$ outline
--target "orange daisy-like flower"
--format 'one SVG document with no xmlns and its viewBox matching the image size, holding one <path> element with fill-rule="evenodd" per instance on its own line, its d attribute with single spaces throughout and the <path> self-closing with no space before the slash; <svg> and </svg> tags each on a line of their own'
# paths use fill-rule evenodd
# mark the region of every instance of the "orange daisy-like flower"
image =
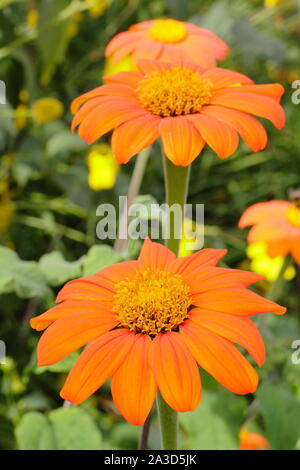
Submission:
<svg viewBox="0 0 300 470">
<path fill-rule="evenodd" d="M 254 204 L 247 209 L 243 214 L 239 222 L 239 227 L 243 228 L 250 225 L 253 225 L 248 235 L 248 239 L 249 243 L 260 242 L 266 243 L 268 255 L 272 258 L 290 253 L 300 266 L 300 207 L 296 204 L 292 202 L 277 200 L 267 202 Z"/>
<path fill-rule="evenodd" d="M 145 421 L 153 404 L 158 386 L 165 401 L 174 409 L 181 412 L 194 410 L 201 400 L 201 386 L 197 363 L 206 370 L 226 388 L 237 394 L 247 394 L 255 391 L 258 383 L 258 374 L 232 342 L 243 346 L 260 366 L 265 360 L 264 344 L 258 330 L 248 316 L 266 312 L 285 313 L 286 309 L 246 289 L 248 285 L 261 279 L 258 275 L 250 272 L 216 267 L 217 262 L 227 250 L 205 249 L 186 257 L 178 258 L 165 247 L 148 239 L 144 243 L 139 260 L 122 262 L 106 268 L 95 275 L 68 282 L 60 292 L 57 298 L 58 305 L 41 315 L 31 320 L 32 327 L 38 330 L 46 329 L 38 344 L 38 364 L 42 366 L 54 364 L 89 342 L 71 371 L 61 392 L 61 396 L 76 405 L 81 403 L 112 377 L 111 388 L 114 402 L 124 417 L 132 424 L 140 425 Z"/>
<path fill-rule="evenodd" d="M 141 59 L 148 59 L 161 60 L 167 62 L 173 62 L 186 58 L 204 67 L 211 67 L 216 65 L 216 59 L 223 60 L 228 50 L 226 43 L 214 34 L 206 29 L 199 27 L 187 22 L 183 22 L 171 19 L 158 19 L 154 20 L 146 21 L 131 26 L 129 30 L 118 34 L 111 40 L 106 49 L 106 56 L 112 56 L 115 63 L 130 55 L 135 62 Z"/>
<path fill-rule="evenodd" d="M 239 435 L 240 445 L 240 450 L 268 450 L 270 446 L 269 447 L 269 442 L 261 435 L 257 433 L 248 431 L 247 429 L 243 427 L 240 431 Z"/>
<path fill-rule="evenodd" d="M 78 125 L 80 137 L 90 144 L 106 133 L 113 129 L 112 148 L 117 160 L 121 163 L 125 163 L 134 155 L 161 137 L 165 154 L 175 165 L 185 166 L 189 164 L 199 155 L 206 142 L 221 158 L 226 158 L 234 152 L 238 145 L 238 132 L 252 151 L 258 151 L 264 148 L 267 142 L 267 136 L 263 125 L 248 113 L 269 119 L 279 129 L 285 124 L 284 112 L 279 103 L 284 88 L 278 84 L 255 85 L 248 77 L 239 73 L 219 68 L 204 70 L 197 65 L 182 63 L 178 65 L 165 64 L 155 61 L 139 61 L 140 72 L 123 72 L 105 78 L 108 83 L 82 95 L 73 101 L 71 110 L 75 114 L 72 125 L 73 131 Z"/>
</svg>

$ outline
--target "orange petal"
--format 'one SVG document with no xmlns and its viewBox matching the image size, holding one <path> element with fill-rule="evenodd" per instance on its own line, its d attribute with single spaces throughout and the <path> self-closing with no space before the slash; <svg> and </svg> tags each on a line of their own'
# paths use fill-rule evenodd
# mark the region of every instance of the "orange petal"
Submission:
<svg viewBox="0 0 300 470">
<path fill-rule="evenodd" d="M 79 127 L 79 136 L 88 143 L 90 144 L 94 142 L 104 134 L 108 132 L 113 128 L 125 122 L 145 114 L 145 111 L 138 104 L 123 98 L 118 98 L 114 97 L 107 100 L 95 108 L 84 118 Z"/>
<path fill-rule="evenodd" d="M 102 280 L 100 276 L 92 275 L 94 276 L 88 276 L 67 282 L 63 288 L 59 292 L 56 299 L 57 303 L 67 300 L 83 299 L 84 300 L 93 300 L 101 302 L 107 302 L 111 301 L 114 293 L 115 293 L 115 289 L 110 285 L 103 280 Z"/>
<path fill-rule="evenodd" d="M 220 289 L 242 286 L 246 287 L 254 283 L 265 279 L 265 277 L 252 272 L 235 269 L 205 266 L 200 266 L 198 272 L 187 273 L 183 273 L 184 280 L 189 286 L 192 294 L 195 294 L 215 289 Z"/>
<path fill-rule="evenodd" d="M 160 123 L 160 127 L 159 127 L 162 138 L 163 146 L 165 155 L 176 165 L 183 166 L 189 165 L 200 153 L 204 145 L 204 142 L 201 136 L 189 120 L 185 117 L 178 116 L 178 117 L 163 118 Z"/>
<path fill-rule="evenodd" d="M 92 312 L 84 310 L 73 313 L 59 319 L 49 326 L 42 336 L 38 344 L 37 352 L 38 358 L 38 365 L 43 366 L 53 364 L 59 361 L 86 344 L 111 329 L 115 327 L 118 323 L 115 319 L 114 315 L 109 311 L 101 310 L 101 305 L 98 312 Z"/>
<path fill-rule="evenodd" d="M 214 97 L 223 95 L 227 93 L 231 94 L 232 93 L 241 93 L 239 92 L 248 93 L 252 93 L 269 97 L 278 102 L 279 102 L 281 97 L 285 90 L 282 85 L 276 83 L 274 84 L 260 84 L 244 85 L 236 87 L 224 87 L 218 91 L 214 92 Z"/>
<path fill-rule="evenodd" d="M 134 343 L 122 364 L 113 375 L 111 386 L 112 395 L 115 403 L 121 413 L 129 423 L 136 425 L 142 425 L 145 421 L 152 407 L 156 395 L 157 387 L 152 370 L 151 371 L 148 361 L 149 351 L 151 344 L 150 336 L 139 334 L 134 336 Z"/>
<path fill-rule="evenodd" d="M 92 313 L 97 313 L 101 308 L 101 304 L 99 304 L 99 301 L 75 300 L 68 300 L 57 305 L 50 309 L 44 313 L 31 319 L 30 322 L 32 328 L 38 331 L 42 331 L 55 321 L 68 315 L 75 313 L 79 311 L 84 311 Z M 103 307 L 104 309 L 106 305 L 104 303 Z"/>
<path fill-rule="evenodd" d="M 107 379 L 112 376 L 127 356 L 135 340 L 134 334 L 125 329 L 117 329 L 103 335 L 98 339 L 89 344 L 82 353 L 69 374 L 60 395 L 65 399 L 76 405 L 84 401 L 106 382 Z"/>
<path fill-rule="evenodd" d="M 199 325 L 245 348 L 257 363 L 260 367 L 265 362 L 265 348 L 264 343 L 258 329 L 250 319 L 222 313 L 218 312 L 207 311 L 197 308 L 190 311 L 190 319 L 191 329 L 194 324 Z"/>
<path fill-rule="evenodd" d="M 209 79 L 213 84 L 215 89 L 227 87 L 232 85 L 241 84 L 251 84 L 254 82 L 250 78 L 240 73 L 233 71 L 221 68 L 216 67 L 206 70 L 202 75 L 203 77 Z"/>
<path fill-rule="evenodd" d="M 136 101 L 136 94 L 134 90 L 130 87 L 125 84 L 121 84 L 106 84 L 96 88 L 80 96 L 73 101 L 71 107 L 71 111 L 74 115 L 78 111 L 79 107 L 85 102 L 94 98 L 102 97 L 106 96 L 113 97 L 121 97 Z"/>
<path fill-rule="evenodd" d="M 103 77 L 103 79 L 106 83 L 110 83 L 123 84 L 128 86 L 134 89 L 136 89 L 140 81 L 144 78 L 144 74 L 140 72 L 136 71 L 131 71 L 129 72 L 120 72 L 116 74 L 108 76 Z"/>
<path fill-rule="evenodd" d="M 212 105 L 219 105 L 251 113 L 260 117 L 266 118 L 272 122 L 276 128 L 281 129 L 285 124 L 285 115 L 282 107 L 274 100 L 268 97 L 257 94 L 254 97 L 253 93 L 239 92 L 219 94 L 215 97 L 213 96 L 210 103 Z"/>
<path fill-rule="evenodd" d="M 255 204 L 247 208 L 240 219 L 238 226 L 241 228 L 258 223 L 265 220 L 267 218 L 277 214 L 277 215 L 281 214 L 284 215 L 291 206 L 291 203 L 286 201 L 270 201 L 268 202 L 264 202 Z"/>
<path fill-rule="evenodd" d="M 201 135 L 204 140 L 217 154 L 222 159 L 226 158 L 236 151 L 238 144 L 238 135 L 234 129 L 230 126 L 225 123 L 218 120 L 213 117 L 204 114 L 198 113 L 200 114 L 189 115 L 188 118 L 194 125 Z"/>
<path fill-rule="evenodd" d="M 224 257 L 228 250 L 220 249 L 216 249 L 206 248 L 208 249 L 203 249 L 191 255 L 185 256 L 187 257 L 178 258 L 171 263 L 170 264 L 169 269 L 173 272 L 177 274 L 181 274 L 185 276 L 192 276 L 197 274 L 200 268 L 204 266 L 215 266 L 222 257 Z"/>
<path fill-rule="evenodd" d="M 132 55 L 134 62 L 136 62 L 141 59 L 145 59 L 145 57 L 150 60 L 157 60 L 163 47 L 163 44 L 159 42 L 154 41 L 150 39 L 146 39 L 141 41 L 140 42 L 136 47 L 135 50 Z"/>
<path fill-rule="evenodd" d="M 206 106 L 202 111 L 203 114 L 211 116 L 219 120 L 224 122 L 239 132 L 240 135 L 250 149 L 256 152 L 262 150 L 267 145 L 267 134 L 262 124 L 258 120 L 243 112 L 226 108 L 225 107 L 213 105 L 214 106 Z"/>
<path fill-rule="evenodd" d="M 248 235 L 248 239 L 249 243 L 252 243 L 261 241 L 277 243 L 281 241 L 285 244 L 285 240 L 289 238 L 290 225 L 286 219 L 281 216 L 275 216 L 272 218 L 266 218 L 266 220 L 252 227 Z"/>
<path fill-rule="evenodd" d="M 210 290 L 193 296 L 194 301 L 194 305 L 198 306 L 205 310 L 212 310 L 242 316 L 253 315 L 261 313 L 272 312 L 281 315 L 286 312 L 286 308 L 266 299 L 251 291 L 244 288 L 237 288 L 233 288 Z"/>
<path fill-rule="evenodd" d="M 144 115 L 126 122 L 115 129 L 112 138 L 112 149 L 115 156 L 119 163 L 127 163 L 131 157 L 150 145 L 160 136 L 158 130 L 161 119 L 160 117 L 145 113 Z"/>
<path fill-rule="evenodd" d="M 158 334 L 152 342 L 152 347 L 150 351 L 150 363 L 152 368 L 161 393 L 165 401 L 174 409 L 181 412 L 192 411 L 197 407 L 201 399 L 201 384 L 197 364 L 179 334 L 175 332 L 170 332 L 162 334 Z"/>
<path fill-rule="evenodd" d="M 146 238 L 143 244 L 138 260 L 139 265 L 141 270 L 149 269 L 153 271 L 158 270 L 165 270 L 169 264 L 171 262 L 177 258 L 170 250 L 160 243 L 152 242 L 150 238 Z"/>
<path fill-rule="evenodd" d="M 105 52 L 105 56 L 107 57 L 114 54 L 115 63 L 117 62 L 127 55 L 133 51 L 136 46 L 136 42 L 143 38 L 144 33 L 137 31 L 136 32 L 130 31 L 126 31 L 118 34 L 114 36 L 107 46 Z"/>
<path fill-rule="evenodd" d="M 258 383 L 258 377 L 256 372 L 253 368 L 240 352 L 227 340 L 207 329 L 190 321 L 186 321 L 180 328 L 180 333 L 188 347 L 199 364 L 202 367 L 227 389 L 238 394 L 245 394 L 252 393 L 256 390 Z"/>
</svg>

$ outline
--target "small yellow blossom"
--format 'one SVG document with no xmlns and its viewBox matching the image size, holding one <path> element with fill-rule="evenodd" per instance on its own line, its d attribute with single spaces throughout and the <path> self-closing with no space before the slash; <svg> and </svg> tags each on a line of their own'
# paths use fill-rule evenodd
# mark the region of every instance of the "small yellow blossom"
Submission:
<svg viewBox="0 0 300 470">
<path fill-rule="evenodd" d="M 203 226 L 188 218 L 185 218 L 183 224 L 182 238 L 180 242 L 179 252 L 179 256 L 182 257 L 187 256 L 191 254 L 196 250 L 200 249 L 202 247 L 203 233 Z"/>
<path fill-rule="evenodd" d="M 97 18 L 104 14 L 105 11 L 107 10 L 111 3 L 111 1 L 107 0 L 88 0 L 88 5 L 89 3 L 90 7 L 88 10 L 89 14 L 94 18 Z"/>
<path fill-rule="evenodd" d="M 246 251 L 247 255 L 251 260 L 250 267 L 252 271 L 262 275 L 266 277 L 269 282 L 274 282 L 277 278 L 284 262 L 284 256 L 278 256 L 274 258 L 269 257 L 267 253 L 267 245 L 263 242 L 259 242 L 255 243 L 249 244 Z M 295 277 L 296 273 L 294 266 L 290 264 L 287 268 L 284 274 L 284 278 L 287 280 L 291 280 Z"/>
<path fill-rule="evenodd" d="M 19 130 L 21 130 L 27 126 L 29 114 L 29 109 L 26 104 L 19 104 L 16 109 L 15 112 L 15 120 L 14 124 L 16 129 Z"/>
<path fill-rule="evenodd" d="M 37 27 L 39 19 L 39 14 L 38 10 L 33 8 L 34 9 L 30 9 L 27 14 L 26 21 L 27 24 L 30 28 L 34 29 Z"/>
<path fill-rule="evenodd" d="M 62 116 L 64 109 L 63 104 L 59 100 L 49 97 L 45 97 L 47 98 L 42 98 L 34 102 L 32 108 L 32 116 L 35 121 L 39 123 L 43 123 L 55 120 Z"/>
<path fill-rule="evenodd" d="M 104 72 L 104 76 L 108 76 L 116 74 L 120 72 L 124 72 L 137 70 L 137 68 L 133 60 L 131 55 L 128 55 L 116 63 L 114 61 L 112 57 L 107 57 L 105 63 Z"/>
<path fill-rule="evenodd" d="M 84 17 L 82 13 L 80 12 L 76 12 L 78 13 L 74 14 L 68 26 L 67 32 L 67 36 L 70 38 L 75 37 L 79 32 L 80 28 L 79 24 L 83 19 Z"/>
<path fill-rule="evenodd" d="M 29 100 L 29 94 L 27 90 L 25 89 L 21 89 L 19 93 L 19 99 L 21 103 L 27 103 Z"/>
<path fill-rule="evenodd" d="M 96 191 L 105 190 L 111 189 L 115 184 L 117 176 L 119 172 L 120 167 L 115 158 L 112 152 L 111 148 L 108 144 L 102 143 L 92 147 L 87 156 L 87 161 L 89 172 L 89 185 L 92 189 Z"/>
<path fill-rule="evenodd" d="M 11 223 L 13 217 L 15 213 L 15 207 L 12 201 L 11 200 L 11 196 L 7 194 L 7 195 L 1 197 L 0 200 L 0 234 L 5 234 Z"/>
<path fill-rule="evenodd" d="M 269 8 L 273 8 L 279 6 L 282 0 L 264 0 L 264 3 L 265 7 Z"/>
</svg>

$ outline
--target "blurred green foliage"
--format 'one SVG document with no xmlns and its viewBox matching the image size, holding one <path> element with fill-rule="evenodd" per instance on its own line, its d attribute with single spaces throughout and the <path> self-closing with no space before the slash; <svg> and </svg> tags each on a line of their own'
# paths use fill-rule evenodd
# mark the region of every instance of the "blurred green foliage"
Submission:
<svg viewBox="0 0 300 470">
<path fill-rule="evenodd" d="M 237 222 L 244 209 L 253 203 L 274 198 L 286 200 L 288 188 L 299 186 L 300 158 L 300 141 L 299 136 L 300 106 L 292 103 L 292 82 L 300 77 L 300 0 L 285 0 L 272 7 L 261 0 L 201 0 L 114 0 L 98 17 L 91 13 L 89 0 L 0 0 L 0 77 L 7 87 L 7 105 L 0 105 L 0 270 L 1 316 L 0 338 L 7 344 L 7 363 L 0 366 L 0 449 L 135 449 L 140 430 L 124 422 L 113 405 L 107 384 L 79 408 L 62 408 L 59 391 L 76 355 L 48 368 L 36 369 L 35 350 L 39 335 L 30 330 L 29 319 L 52 305 L 57 291 L 66 280 L 93 273 L 114 262 L 136 255 L 140 245 L 133 243 L 128 254 L 117 255 L 109 245 L 101 245 L 96 238 L 96 206 L 107 201 L 118 206 L 118 196 L 126 194 L 134 162 L 122 167 L 115 187 L 108 191 L 96 192 L 88 188 L 87 145 L 71 132 L 69 105 L 76 96 L 100 84 L 105 65 L 103 55 L 105 46 L 114 35 L 136 22 L 164 15 L 190 21 L 214 31 L 230 45 L 231 53 L 222 65 L 243 72 L 259 83 L 279 81 L 286 89 L 283 101 L 287 116 L 287 125 L 280 133 L 268 124 L 269 144 L 265 151 L 254 154 L 242 143 L 234 156 L 222 162 L 207 147 L 193 165 L 189 202 L 205 204 L 206 246 L 229 249 L 225 263 L 231 267 L 248 267 L 245 254 L 246 233 L 237 230 Z M 298 277 L 285 285 L 280 302 L 289 308 L 287 317 L 262 319 L 260 326 L 267 345 L 267 362 L 260 371 L 261 385 L 255 397 L 232 396 L 203 372 L 204 398 L 197 412 L 181 415 L 181 446 L 186 449 L 238 449 L 238 431 L 244 423 L 268 438 L 272 449 L 292 449 L 300 447 L 300 365 L 291 364 L 292 342 L 300 337 Z M 143 194 L 150 194 L 161 204 L 164 200 L 163 174 L 158 147 L 154 145 L 142 188 Z M 51 122 L 36 122 L 32 110 L 37 100 L 45 97 L 56 98 L 64 107 L 63 114 Z M 159 448 L 156 414 L 154 414 L 149 443 L 150 448 Z M 257 289 L 266 294 L 267 285 L 263 282 Z"/>
</svg>

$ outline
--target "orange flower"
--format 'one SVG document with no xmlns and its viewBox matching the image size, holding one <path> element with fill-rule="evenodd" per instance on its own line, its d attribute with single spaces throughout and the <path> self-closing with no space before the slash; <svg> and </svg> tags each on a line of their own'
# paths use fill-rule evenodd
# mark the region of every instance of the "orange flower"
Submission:
<svg viewBox="0 0 300 470">
<path fill-rule="evenodd" d="M 206 142 L 221 158 L 226 158 L 234 152 L 238 145 L 238 133 L 253 151 L 258 151 L 264 148 L 267 142 L 267 136 L 264 128 L 259 121 L 252 117 L 248 113 L 269 119 L 278 129 L 284 125 L 284 111 L 278 102 L 283 92 L 283 87 L 278 84 L 256 85 L 247 77 L 239 73 L 219 68 L 213 68 L 205 71 L 195 64 L 182 63 L 178 65 L 165 64 L 155 61 L 139 61 L 140 71 L 123 72 L 105 78 L 108 83 L 74 99 L 71 110 L 75 115 L 72 125 L 73 131 L 79 124 L 79 136 L 90 144 L 115 127 L 112 138 L 112 149 L 119 163 L 125 163 L 134 155 L 153 143 L 161 135 L 165 154 L 175 165 L 187 166 L 198 156 Z"/>
<path fill-rule="evenodd" d="M 239 227 L 243 228 L 249 225 L 253 225 L 248 235 L 248 243 L 261 242 L 266 243 L 268 255 L 273 258 L 282 255 L 287 255 L 289 252 L 300 266 L 300 208 L 296 203 L 278 200 L 274 200 L 267 202 L 254 204 L 247 209 L 243 214 L 239 222 Z"/>
<path fill-rule="evenodd" d="M 157 19 L 155 20 L 145 21 L 131 26 L 129 30 L 118 34 L 111 40 L 106 49 L 106 56 L 112 56 L 115 63 L 130 54 L 135 62 L 141 59 L 148 59 L 161 60 L 167 62 L 173 62 L 186 58 L 204 67 L 214 67 L 217 59 L 223 60 L 228 50 L 226 43 L 210 31 L 187 22 L 183 22 L 171 19 Z"/>
<path fill-rule="evenodd" d="M 243 427 L 240 431 L 239 435 L 240 445 L 240 450 L 268 450 L 269 448 L 269 443 L 264 437 L 257 433 L 248 431 L 247 429 Z"/>
<path fill-rule="evenodd" d="M 130 423 L 139 425 L 144 422 L 153 404 L 158 386 L 166 402 L 174 409 L 181 412 L 194 410 L 201 400 L 201 386 L 197 363 L 206 370 L 225 387 L 237 394 L 245 394 L 255 392 L 258 381 L 257 373 L 232 342 L 242 345 L 260 366 L 265 360 L 264 344 L 256 326 L 249 320 L 250 315 L 273 311 L 281 316 L 286 309 L 246 289 L 248 285 L 261 279 L 256 273 L 222 268 L 214 266 L 227 250 L 205 249 L 184 258 L 178 258 L 165 247 L 148 239 L 144 243 L 139 260 L 122 262 L 105 268 L 95 275 L 67 282 L 56 298 L 60 303 L 45 313 L 31 320 L 31 326 L 39 331 L 47 328 L 38 344 L 38 366 L 49 365 L 61 360 L 77 349 L 89 343 L 72 369 L 61 392 L 61 396 L 76 405 L 81 403 L 112 377 L 111 389 L 114 402 L 122 414 Z"/>
</svg>

